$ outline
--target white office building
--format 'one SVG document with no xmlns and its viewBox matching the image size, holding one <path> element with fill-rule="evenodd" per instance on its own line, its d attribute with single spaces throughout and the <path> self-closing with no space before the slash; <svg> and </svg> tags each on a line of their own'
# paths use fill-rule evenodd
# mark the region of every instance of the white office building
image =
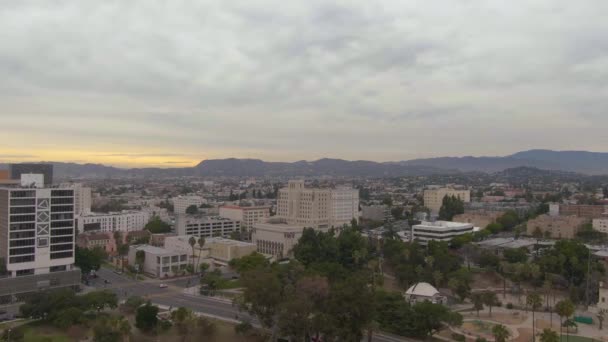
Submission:
<svg viewBox="0 0 608 342">
<path fill-rule="evenodd" d="M 127 232 L 143 230 L 152 217 L 152 213 L 149 211 L 121 211 L 123 212 L 99 213 L 92 213 L 78 217 L 78 226 L 79 232 L 92 231 L 113 232 L 118 231 L 123 232 Z"/>
<path fill-rule="evenodd" d="M 130 246 L 128 257 L 129 263 L 131 265 L 136 265 L 136 256 L 138 251 L 143 251 L 145 254 L 144 261 L 142 267 L 139 271 L 148 275 L 159 278 L 171 277 L 176 275 L 185 274 L 187 265 L 190 263 L 188 253 L 172 251 L 167 249 L 148 245 L 137 245 L 133 246 Z"/>
<path fill-rule="evenodd" d="M 422 244 L 426 244 L 430 241 L 449 241 L 454 237 L 468 233 L 472 233 L 474 231 L 474 227 L 472 223 L 466 223 L 443 221 L 424 222 L 424 221 L 420 224 L 412 226 L 412 239 L 417 241 Z"/>
<path fill-rule="evenodd" d="M 194 195 L 189 195 L 187 196 L 181 196 L 173 198 L 172 200 L 174 207 L 174 213 L 177 215 L 186 213 L 187 208 L 193 205 L 199 207 L 207 201 L 203 197 Z"/>
<path fill-rule="evenodd" d="M 359 195 L 357 190 L 350 188 L 306 188 L 303 180 L 294 180 L 288 182 L 288 187 L 279 190 L 277 205 L 277 217 L 283 220 L 288 224 L 293 225 L 323 229 L 332 227 L 339 228 L 346 224 L 349 226 L 353 218 L 358 220 Z"/>
<path fill-rule="evenodd" d="M 176 226 L 175 230 L 178 235 L 190 235 L 200 237 L 229 237 L 234 232 L 240 233 L 241 229 L 241 222 L 226 218 L 214 216 L 192 215 L 178 215 L 176 219 Z"/>
<path fill-rule="evenodd" d="M 17 186 L 0 188 L 0 256 L 7 272 L 0 279 L 0 302 L 4 304 L 11 303 L 17 298 L 43 290 L 68 287 L 78 289 L 81 278 L 81 271 L 73 265 L 75 260 L 74 249 L 75 226 L 74 217 L 74 193 L 72 189 L 58 188 L 44 188 L 41 183 L 31 187 L 21 187 Z"/>
</svg>

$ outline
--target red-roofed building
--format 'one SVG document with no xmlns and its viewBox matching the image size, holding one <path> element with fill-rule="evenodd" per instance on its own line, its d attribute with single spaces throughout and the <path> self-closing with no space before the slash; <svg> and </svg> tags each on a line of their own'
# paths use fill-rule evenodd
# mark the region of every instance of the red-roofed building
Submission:
<svg viewBox="0 0 608 342">
<path fill-rule="evenodd" d="M 108 232 L 91 232 L 87 233 L 80 233 L 77 237 L 77 247 L 91 249 L 99 247 L 105 250 L 107 254 L 113 256 L 117 254 L 116 243 L 112 233 Z"/>
</svg>

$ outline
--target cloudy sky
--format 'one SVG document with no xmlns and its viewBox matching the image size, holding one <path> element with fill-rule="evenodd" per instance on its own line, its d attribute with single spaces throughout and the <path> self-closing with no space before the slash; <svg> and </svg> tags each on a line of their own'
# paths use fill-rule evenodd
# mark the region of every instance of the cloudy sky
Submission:
<svg viewBox="0 0 608 342">
<path fill-rule="evenodd" d="M 241 157 L 289 161 L 327 157 L 384 161 L 450 155 L 504 155 L 531 148 L 608 150 L 608 0 L 506 0 L 282 1 L 176 1 L 129 0 L 29 1 L 0 0 L 0 161 L 49 160 L 104 163 L 121 166 L 187 166 L 209 158 Z"/>
</svg>

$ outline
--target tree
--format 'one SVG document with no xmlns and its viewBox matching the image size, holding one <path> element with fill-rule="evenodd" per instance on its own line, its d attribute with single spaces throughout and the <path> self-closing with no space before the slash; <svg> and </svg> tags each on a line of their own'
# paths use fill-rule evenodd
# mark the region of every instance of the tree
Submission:
<svg viewBox="0 0 608 342">
<path fill-rule="evenodd" d="M 194 313 L 189 309 L 181 307 L 171 313 L 171 318 L 174 323 L 175 327 L 177 328 L 178 334 L 182 337 L 182 341 L 186 341 L 189 335 L 192 331 L 194 327 L 195 319 Z"/>
<path fill-rule="evenodd" d="M 501 324 L 496 324 L 492 329 L 492 333 L 494 337 L 496 342 L 506 342 L 511 335 L 510 329 L 509 331 L 508 328 Z"/>
<path fill-rule="evenodd" d="M 254 251 L 253 253 L 247 256 L 240 258 L 231 260 L 229 263 L 230 267 L 237 271 L 240 275 L 248 271 L 258 268 L 267 266 L 269 264 L 267 258 L 263 255 Z"/>
<path fill-rule="evenodd" d="M 128 321 L 123 317 L 103 317 L 97 321 L 93 328 L 95 342 L 117 342 L 126 338 L 130 335 L 131 327 Z"/>
<path fill-rule="evenodd" d="M 190 215 L 194 215 L 198 213 L 198 207 L 195 205 L 190 205 L 190 206 L 186 208 L 186 214 Z"/>
<path fill-rule="evenodd" d="M 153 330 L 157 326 L 158 322 L 157 314 L 159 310 L 157 306 L 154 306 L 149 302 L 142 306 L 137 309 L 136 320 L 136 327 L 141 330 L 145 332 L 149 332 Z"/>
<path fill-rule="evenodd" d="M 83 274 L 89 274 L 93 270 L 98 270 L 100 267 L 102 262 L 106 259 L 107 255 L 103 249 L 99 247 L 96 247 L 92 249 L 82 248 L 75 246 L 75 265 L 79 267 Z"/>
<path fill-rule="evenodd" d="M 112 309 L 118 307 L 118 298 L 116 294 L 108 290 L 102 291 L 96 291 L 90 292 L 81 297 L 82 305 L 85 309 L 91 310 L 103 311 L 106 307 Z"/>
<path fill-rule="evenodd" d="M 479 311 L 484 309 L 484 301 L 483 294 L 481 293 L 474 293 L 471 298 L 472 301 L 478 317 L 479 317 Z"/>
<path fill-rule="evenodd" d="M 556 312 L 560 317 L 560 340 L 563 333 L 562 329 L 563 325 L 563 318 L 568 318 L 574 313 L 575 309 L 574 305 L 568 298 L 557 303 L 555 307 L 556 311 Z"/>
<path fill-rule="evenodd" d="M 540 342 L 559 342 L 560 340 L 558 334 L 554 331 L 546 327 L 540 335 Z"/>
<path fill-rule="evenodd" d="M 115 233 L 114 231 L 114 238 L 116 243 L 118 256 L 121 258 L 121 267 L 123 272 L 124 272 L 125 262 L 125 256 L 127 256 L 129 251 L 129 246 L 127 243 L 123 243 L 123 237 L 121 232 L 120 231 L 116 231 Z"/>
<path fill-rule="evenodd" d="M 136 311 L 141 305 L 145 304 L 145 300 L 141 297 L 137 296 L 132 296 L 128 298 L 122 306 L 128 313 L 132 313 Z"/>
<path fill-rule="evenodd" d="M 204 237 L 200 237 L 198 240 L 199 250 L 199 252 L 197 264 L 197 269 L 200 269 L 199 264 L 200 266 L 200 261 L 202 252 L 206 241 Z"/>
<path fill-rule="evenodd" d="M 489 309 L 489 315 L 491 318 L 492 314 L 492 308 L 493 306 L 497 306 L 499 303 L 496 293 L 489 291 L 487 291 L 482 294 L 483 302 Z"/>
<path fill-rule="evenodd" d="M 603 326 L 603 322 L 605 319 L 606 315 L 608 312 L 608 310 L 606 309 L 600 309 L 598 313 L 597 312 L 597 317 L 599 324 L 599 330 L 602 330 Z"/>
<path fill-rule="evenodd" d="M 195 237 L 191 235 L 188 241 L 188 242 L 191 247 L 192 252 L 191 257 L 191 263 L 194 264 L 194 260 L 195 256 L 194 246 L 195 246 L 197 242 Z"/>
<path fill-rule="evenodd" d="M 282 301 L 282 285 L 277 272 L 266 268 L 257 268 L 243 273 L 240 281 L 243 285 L 244 289 L 240 304 L 241 308 L 258 318 L 263 327 L 270 329 L 275 326 L 277 317 Z"/>
<path fill-rule="evenodd" d="M 455 215 L 464 213 L 464 203 L 459 197 L 446 195 L 443 199 L 441 207 L 439 213 L 439 219 L 449 221 L 451 221 Z"/>
<path fill-rule="evenodd" d="M 542 300 L 541 295 L 535 292 L 533 293 L 528 294 L 527 299 L 526 297 L 527 305 L 531 308 L 532 314 L 532 324 L 533 340 L 534 342 L 536 333 L 535 327 L 535 311 L 541 307 L 542 305 Z"/>
<path fill-rule="evenodd" d="M 503 253 L 504 258 L 510 263 L 522 263 L 526 262 L 528 258 L 527 251 L 525 248 L 518 248 L 514 249 L 506 249 Z"/>
<path fill-rule="evenodd" d="M 171 232 L 171 228 L 170 225 L 163 221 L 157 216 L 155 216 L 150 219 L 150 221 L 146 224 L 145 229 L 149 231 L 153 234 L 158 234 L 167 233 Z"/>
</svg>

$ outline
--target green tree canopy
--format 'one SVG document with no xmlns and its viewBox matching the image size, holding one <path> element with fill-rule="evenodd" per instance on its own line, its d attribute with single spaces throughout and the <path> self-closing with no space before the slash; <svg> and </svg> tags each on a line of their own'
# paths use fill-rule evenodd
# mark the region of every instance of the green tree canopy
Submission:
<svg viewBox="0 0 608 342">
<path fill-rule="evenodd" d="M 455 215 L 464 213 L 464 202 L 459 198 L 455 196 L 450 196 L 446 195 L 443 199 L 441 207 L 439 213 L 439 219 L 449 221 L 451 221 Z"/>
</svg>

